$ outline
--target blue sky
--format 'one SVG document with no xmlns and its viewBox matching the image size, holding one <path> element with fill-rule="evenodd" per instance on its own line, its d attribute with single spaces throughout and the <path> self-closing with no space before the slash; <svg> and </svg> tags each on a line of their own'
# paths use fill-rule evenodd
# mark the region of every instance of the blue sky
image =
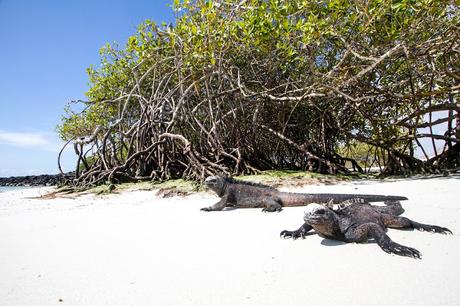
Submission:
<svg viewBox="0 0 460 306">
<path fill-rule="evenodd" d="M 173 21 L 173 15 L 169 0 L 72 0 L 64 1 L 0 0 L 0 177 L 5 176 L 50 173 L 57 173 L 57 155 L 62 145 L 55 131 L 55 127 L 60 121 L 64 106 L 68 101 L 85 98 L 84 93 L 88 88 L 86 69 L 90 64 L 99 65 L 99 50 L 106 42 L 124 44 L 129 36 L 135 33 L 138 24 L 147 18 L 160 23 Z M 74 157 L 70 152 L 65 155 L 63 166 L 65 171 L 73 170 L 75 164 Z"/>
</svg>

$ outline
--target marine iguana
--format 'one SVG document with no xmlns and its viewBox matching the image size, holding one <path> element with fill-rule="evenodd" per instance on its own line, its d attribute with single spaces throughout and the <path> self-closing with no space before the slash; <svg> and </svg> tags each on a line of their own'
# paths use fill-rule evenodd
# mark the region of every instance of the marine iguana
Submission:
<svg viewBox="0 0 460 306">
<path fill-rule="evenodd" d="M 337 204 L 345 201 L 358 203 L 363 202 L 375 202 L 391 200 L 407 200 L 407 197 L 397 196 L 374 195 L 362 194 L 344 194 L 298 193 L 282 192 L 272 187 L 257 183 L 235 180 L 233 178 L 222 176 L 211 176 L 206 178 L 205 183 L 206 188 L 213 190 L 221 199 L 214 205 L 200 209 L 204 211 L 219 211 L 226 207 L 249 208 L 263 208 L 262 211 L 267 212 L 281 211 L 282 207 L 305 206 L 312 203 L 328 203 Z"/>
<path fill-rule="evenodd" d="M 447 234 L 452 232 L 447 228 L 434 225 L 430 225 L 419 223 L 399 215 L 404 211 L 399 201 L 385 201 L 386 206 L 374 206 L 367 203 L 363 203 L 359 204 L 353 203 L 347 206 L 336 209 L 328 207 L 324 205 L 314 204 L 308 206 L 304 216 L 305 223 L 297 230 L 293 231 L 284 230 L 279 235 L 284 238 L 304 238 L 308 232 L 313 229 L 320 236 L 324 238 L 337 240 L 345 242 L 367 242 L 369 238 L 373 238 L 383 251 L 394 254 L 416 258 L 421 258 L 421 253 L 413 248 L 401 245 L 391 240 L 386 233 L 386 228 L 411 229 Z"/>
</svg>

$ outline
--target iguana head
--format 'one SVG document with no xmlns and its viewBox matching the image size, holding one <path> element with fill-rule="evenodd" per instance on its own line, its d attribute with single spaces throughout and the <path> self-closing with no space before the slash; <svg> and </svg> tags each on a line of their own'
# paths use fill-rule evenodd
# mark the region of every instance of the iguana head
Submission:
<svg viewBox="0 0 460 306">
<path fill-rule="evenodd" d="M 223 192 L 226 184 L 225 182 L 225 178 L 220 176 L 210 176 L 206 178 L 204 183 L 206 188 L 213 190 L 217 195 L 221 195 Z"/>
<path fill-rule="evenodd" d="M 322 234 L 326 236 L 331 236 L 336 230 L 338 225 L 337 216 L 335 212 L 331 209 L 326 206 L 318 204 L 309 204 L 305 213 L 304 217 L 304 221 L 315 229 L 315 231 Z"/>
</svg>

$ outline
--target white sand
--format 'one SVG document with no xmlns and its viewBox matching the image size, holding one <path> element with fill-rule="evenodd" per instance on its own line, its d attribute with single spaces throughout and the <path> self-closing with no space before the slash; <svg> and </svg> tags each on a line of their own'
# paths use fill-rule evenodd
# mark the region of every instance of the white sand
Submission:
<svg viewBox="0 0 460 306">
<path fill-rule="evenodd" d="M 345 244 L 323 239 L 315 235 L 296 241 L 280 239 L 279 232 L 284 229 L 297 229 L 302 223 L 303 207 L 287 208 L 281 213 L 263 214 L 260 209 L 244 209 L 205 213 L 198 209 L 212 204 L 218 199 L 210 194 L 202 193 L 183 198 L 157 199 L 154 192 L 139 191 L 107 196 L 83 196 L 76 199 L 63 199 L 39 200 L 26 197 L 46 192 L 47 188 L 0 193 L 0 305 L 340 305 L 460 305 L 460 201 L 458 196 L 460 189 L 460 177 L 454 177 L 384 182 L 351 183 L 332 186 L 309 186 L 291 191 L 394 194 L 410 197 L 402 203 L 406 210 L 405 216 L 420 222 L 442 225 L 451 229 L 455 235 L 443 235 L 412 231 L 389 230 L 389 236 L 397 242 L 417 248 L 423 255 L 422 260 L 386 254 L 375 244 Z"/>
</svg>

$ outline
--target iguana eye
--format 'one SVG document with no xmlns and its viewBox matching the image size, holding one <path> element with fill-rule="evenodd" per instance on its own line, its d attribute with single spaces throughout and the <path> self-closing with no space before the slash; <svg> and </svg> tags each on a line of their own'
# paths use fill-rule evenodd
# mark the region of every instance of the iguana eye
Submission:
<svg viewBox="0 0 460 306">
<path fill-rule="evenodd" d="M 317 214 L 321 214 L 321 215 L 325 213 L 325 210 L 323 209 L 319 209 L 314 212 Z"/>
<path fill-rule="evenodd" d="M 213 177 L 209 177 L 204 181 L 207 183 L 216 183 L 217 181 L 217 179 Z"/>
</svg>

